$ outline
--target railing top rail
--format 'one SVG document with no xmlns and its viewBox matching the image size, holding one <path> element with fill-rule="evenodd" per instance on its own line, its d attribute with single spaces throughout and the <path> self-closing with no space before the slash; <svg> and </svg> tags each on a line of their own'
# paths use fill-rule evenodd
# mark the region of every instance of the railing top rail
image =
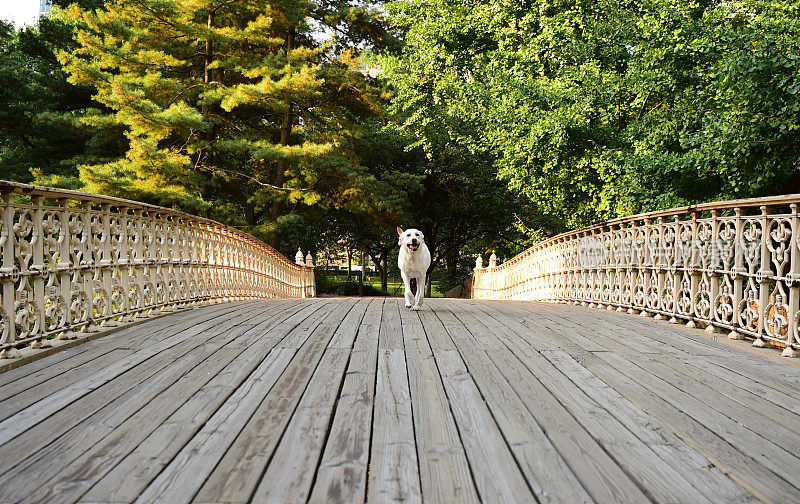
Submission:
<svg viewBox="0 0 800 504">
<path fill-rule="evenodd" d="M 768 207 L 795 204 L 800 204 L 800 193 L 795 194 L 741 199 L 696 204 L 637 214 L 601 222 L 582 228 L 562 233 L 538 243 L 497 267 L 499 269 L 509 266 L 525 257 L 535 249 L 543 248 L 553 243 L 575 236 L 610 227 L 639 221 L 654 220 L 658 218 L 680 215 L 697 214 L 705 212 L 759 207 Z"/>
<path fill-rule="evenodd" d="M 39 196 L 56 199 L 62 198 L 98 204 L 108 204 L 122 208 L 155 212 L 162 215 L 177 217 L 187 220 L 202 223 L 217 228 L 224 229 L 243 241 L 251 243 L 273 254 L 278 259 L 293 269 L 301 270 L 302 268 L 260 240 L 248 234 L 214 220 L 159 206 L 121 198 L 78 191 L 51 187 L 32 185 L 4 180 L 0 180 L 0 194 L 12 194 L 28 196 Z"/>
</svg>

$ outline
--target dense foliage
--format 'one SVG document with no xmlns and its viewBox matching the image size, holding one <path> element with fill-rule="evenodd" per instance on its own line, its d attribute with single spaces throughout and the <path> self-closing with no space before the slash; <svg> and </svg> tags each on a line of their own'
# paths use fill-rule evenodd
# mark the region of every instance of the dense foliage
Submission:
<svg viewBox="0 0 800 504">
<path fill-rule="evenodd" d="M 216 218 L 269 240 L 291 256 L 298 245 L 312 250 L 345 246 L 368 251 L 386 279 L 396 244 L 395 226 L 421 228 L 428 238 L 445 285 L 456 284 L 468 274 L 473 255 L 495 249 L 505 257 L 548 235 L 615 216 L 695 202 L 800 191 L 800 1 L 554 0 L 344 0 L 275 2 L 270 0 L 82 0 L 66 9 L 69 0 L 58 0 L 61 7 L 36 27 L 19 30 L 0 24 L 0 169 L 3 178 L 71 186 L 168 205 Z"/>
<path fill-rule="evenodd" d="M 0 20 L 0 171 L 5 179 L 74 187 L 82 185 L 78 179 L 78 165 L 110 158 L 120 154 L 120 132 L 109 129 L 88 129 L 81 122 L 86 115 L 105 114 L 102 106 L 93 100 L 91 88 L 70 85 L 57 57 L 57 52 L 74 50 L 76 46 L 73 36 L 74 24 L 56 13 L 51 17 L 42 18 L 37 26 L 18 30 Z M 79 4 L 89 9 L 101 4 L 96 0 L 81 0 Z M 57 0 L 54 4 L 65 3 Z"/>
<path fill-rule="evenodd" d="M 550 219 L 551 231 L 585 225 L 598 220 L 682 203 L 777 193 L 797 189 L 800 89 L 800 1 L 696 2 L 657 0 L 627 2 L 584 0 L 557 1 L 547 0 L 404 0 L 391 3 L 392 20 L 406 32 L 403 55 L 383 59 L 397 88 L 396 106 L 407 112 L 406 127 L 421 134 L 419 140 L 433 156 L 441 136 L 470 150 L 488 150 L 496 156 L 495 166 L 501 178 Z"/>
</svg>

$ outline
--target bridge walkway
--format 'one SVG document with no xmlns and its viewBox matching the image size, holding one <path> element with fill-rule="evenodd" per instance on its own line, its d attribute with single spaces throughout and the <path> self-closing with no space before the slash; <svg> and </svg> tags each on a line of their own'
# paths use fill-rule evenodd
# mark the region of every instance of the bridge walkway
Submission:
<svg viewBox="0 0 800 504">
<path fill-rule="evenodd" d="M 319 298 L 307 300 L 242 301 L 178 312 L 63 351 L 0 375 L 0 502 L 167 503 L 314 502 L 553 502 L 642 503 L 800 502 L 800 368 L 707 337 L 698 331 L 628 315 L 570 305 L 462 300 L 428 300 L 420 313 L 406 310 L 398 299 Z"/>
</svg>

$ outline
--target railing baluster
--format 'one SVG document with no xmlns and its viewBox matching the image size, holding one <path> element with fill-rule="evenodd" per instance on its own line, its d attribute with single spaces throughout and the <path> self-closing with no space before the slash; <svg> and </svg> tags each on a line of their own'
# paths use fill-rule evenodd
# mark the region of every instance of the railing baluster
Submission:
<svg viewBox="0 0 800 504">
<path fill-rule="evenodd" d="M 699 256 L 698 231 L 698 216 L 697 212 L 692 212 L 692 234 L 691 241 L 689 245 L 689 268 L 691 281 L 690 288 L 690 308 L 688 311 L 690 318 L 686 325 L 688 327 L 693 328 L 697 327 L 695 320 L 696 315 L 698 290 L 700 278 L 702 273 L 700 269 L 701 263 Z"/>
<path fill-rule="evenodd" d="M 25 344 L 34 349 L 48 344 L 49 338 L 66 339 L 76 337 L 74 331 L 98 331 L 98 325 L 112 325 L 129 321 L 132 315 L 146 316 L 205 302 L 288 296 L 307 298 L 316 295 L 311 254 L 300 264 L 294 265 L 268 246 L 243 233 L 211 221 L 171 210 L 119 199 L 68 191 L 0 181 L 0 250 L 2 257 L 0 264 L 0 360 L 20 356 L 16 346 Z M 19 202 L 15 199 L 18 194 L 29 195 L 30 203 Z"/>
<path fill-rule="evenodd" d="M 14 284 L 19 276 L 19 271 L 15 265 L 16 253 L 14 249 L 14 208 L 12 204 L 14 196 L 12 193 L 3 193 L 1 197 L 3 202 L 2 215 L 2 229 L 0 233 L 0 245 L 2 245 L 2 271 L 0 271 L 0 282 L 2 282 L 2 314 L 3 330 L 0 336 L 0 358 L 13 358 L 18 357 L 19 353 L 14 346 L 16 339 L 15 314 L 15 293 Z"/>
<path fill-rule="evenodd" d="M 798 312 L 800 309 L 800 260 L 798 257 L 800 250 L 797 243 L 800 239 L 800 216 L 798 216 L 798 204 L 794 203 L 790 204 L 791 212 L 791 240 L 789 246 L 789 250 L 791 255 L 789 272 L 787 274 L 787 285 L 789 289 L 789 302 L 787 340 L 788 345 L 781 354 L 785 357 L 800 357 L 800 353 L 790 345 L 798 341 L 797 333 L 798 329 Z"/>
<path fill-rule="evenodd" d="M 770 267 L 768 244 L 769 234 L 769 226 L 768 207 L 761 205 L 761 221 L 760 265 L 757 273 L 756 280 L 758 284 L 759 297 L 758 302 L 758 314 L 757 337 L 753 344 L 755 347 L 764 347 L 766 343 L 763 338 L 764 332 L 764 324 L 766 317 L 766 307 L 768 303 L 769 293 L 769 276 L 771 272 Z"/>
<path fill-rule="evenodd" d="M 800 341 L 800 197 L 791 195 L 706 204 L 661 211 L 620 219 L 559 235 L 534 246 L 499 266 L 492 261 L 484 269 L 481 258 L 477 261 L 473 279 L 473 297 L 479 299 L 516 299 L 570 303 L 654 317 L 705 329 L 708 333 L 730 328 L 729 338 L 755 337 L 755 346 L 775 343 L 787 346 L 782 355 L 798 357 Z M 791 205 L 791 216 L 769 213 L 768 208 Z M 749 216 L 746 211 L 760 206 L 761 215 Z M 733 210 L 734 217 L 723 216 L 723 210 Z M 708 211 L 711 218 L 702 217 Z"/>
<path fill-rule="evenodd" d="M 716 305 L 720 290 L 719 290 L 721 278 L 720 272 L 723 266 L 720 254 L 721 252 L 719 244 L 720 236 L 720 210 L 715 209 L 711 211 L 712 225 L 712 240 L 709 248 L 710 252 L 710 257 L 706 263 L 706 268 L 710 283 L 710 291 L 709 295 L 710 309 L 708 320 L 709 324 L 706 328 L 706 332 L 712 333 L 716 331 L 714 324 Z"/>
<path fill-rule="evenodd" d="M 40 196 L 32 196 L 31 201 L 33 208 L 33 224 L 29 243 L 33 248 L 33 262 L 29 268 L 30 279 L 33 284 L 34 322 L 29 336 L 36 338 L 28 345 L 32 348 L 41 348 L 49 346 L 43 340 L 43 333 L 45 329 L 44 317 L 45 299 L 44 293 L 45 279 L 43 221 L 43 211 L 42 207 L 44 198 Z M 28 236 L 22 236 L 19 240 L 25 240 Z"/>
</svg>

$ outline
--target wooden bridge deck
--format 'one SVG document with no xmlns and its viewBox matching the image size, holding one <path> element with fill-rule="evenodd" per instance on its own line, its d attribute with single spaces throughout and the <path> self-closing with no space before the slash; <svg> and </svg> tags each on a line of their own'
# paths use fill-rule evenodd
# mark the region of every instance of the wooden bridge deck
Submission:
<svg viewBox="0 0 800 504">
<path fill-rule="evenodd" d="M 0 502 L 205 502 L 486 502 L 641 503 L 800 502 L 800 369 L 715 342 L 685 328 L 582 307 L 531 303 L 430 300 L 419 314 L 404 309 L 396 299 L 312 299 L 228 303 L 170 315 L 67 350 L 0 375 Z"/>
</svg>

